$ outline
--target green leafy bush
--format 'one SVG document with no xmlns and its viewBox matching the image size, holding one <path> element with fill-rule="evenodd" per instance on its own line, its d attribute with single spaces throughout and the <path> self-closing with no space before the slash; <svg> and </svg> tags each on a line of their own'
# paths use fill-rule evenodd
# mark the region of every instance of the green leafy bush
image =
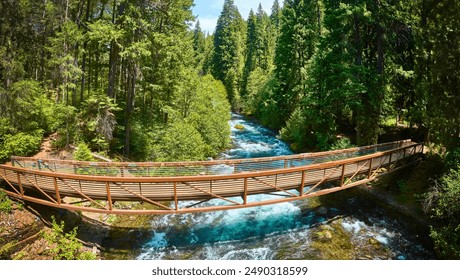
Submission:
<svg viewBox="0 0 460 280">
<path fill-rule="evenodd" d="M 93 253 L 89 252 L 83 252 L 82 248 L 82 244 L 78 241 L 76 237 L 77 233 L 77 227 L 67 233 L 64 230 L 65 225 L 63 221 L 58 224 L 53 215 L 52 220 L 52 228 L 50 232 L 43 231 L 43 235 L 44 239 L 48 242 L 50 250 L 49 251 L 50 256 L 52 256 L 54 260 L 93 260 L 97 258 Z"/>
<path fill-rule="evenodd" d="M 19 156 L 29 156 L 36 152 L 38 152 L 40 147 L 43 136 L 43 131 L 39 130 L 34 133 L 35 134 L 30 134 L 22 132 L 18 133 L 14 135 L 3 135 L 3 143 L 0 143 L 0 162 L 4 162 L 8 160 L 12 155 Z"/>
<path fill-rule="evenodd" d="M 199 132 L 206 147 L 205 156 L 215 156 L 224 149 L 229 147 L 230 143 L 230 128 L 228 122 L 230 119 L 230 105 L 226 97 L 226 92 L 222 83 L 216 80 L 212 76 L 209 75 L 201 77 L 197 86 L 197 94 L 194 100 L 191 104 L 190 111 L 187 121 Z"/>
<path fill-rule="evenodd" d="M 440 227 L 431 227 L 431 237 L 432 237 L 437 250 L 443 258 L 460 258 L 460 170 L 458 168 L 452 169 L 437 181 L 435 181 L 426 202 L 430 207 L 434 217 L 438 219 L 441 225 Z"/>
<path fill-rule="evenodd" d="M 208 149 L 199 132 L 190 124 L 183 122 L 176 122 L 167 128 L 164 133 L 159 142 L 155 145 L 154 149 L 155 159 L 158 161 L 181 161 L 204 160 L 207 153 Z"/>
<path fill-rule="evenodd" d="M 12 210 L 12 202 L 8 197 L 4 191 L 0 190 L 0 212 L 6 213 L 10 213 Z"/>
<path fill-rule="evenodd" d="M 445 169 L 447 172 L 453 169 L 454 169 L 458 170 L 460 167 L 460 148 L 455 148 L 447 153 L 445 159 Z"/>
<path fill-rule="evenodd" d="M 334 142 L 334 143 L 330 148 L 330 150 L 339 150 L 351 148 L 356 147 L 350 142 L 352 141 L 348 138 L 346 137 L 342 137 L 338 139 Z"/>
<path fill-rule="evenodd" d="M 76 150 L 73 155 L 74 155 L 74 159 L 80 161 L 92 161 L 93 159 L 90 148 L 83 142 L 78 145 Z"/>
<path fill-rule="evenodd" d="M 291 147 L 301 148 L 305 146 L 307 139 L 307 135 L 311 133 L 307 130 L 305 117 L 300 108 L 297 108 L 293 113 L 287 122 L 285 127 L 282 128 L 280 132 L 281 138 L 285 141 L 292 143 Z"/>
</svg>

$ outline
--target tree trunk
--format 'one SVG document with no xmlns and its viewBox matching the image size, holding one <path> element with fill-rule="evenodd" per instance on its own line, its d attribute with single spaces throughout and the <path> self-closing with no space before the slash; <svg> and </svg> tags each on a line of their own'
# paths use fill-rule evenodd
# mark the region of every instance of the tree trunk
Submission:
<svg viewBox="0 0 460 280">
<path fill-rule="evenodd" d="M 84 45 L 83 43 L 83 48 L 85 51 L 82 58 L 82 75 L 81 79 L 80 96 L 80 105 L 84 100 L 84 94 L 86 79 L 86 70 L 87 58 L 88 56 L 86 52 L 88 48 L 88 41 L 85 40 Z M 86 5 L 85 23 L 89 23 L 90 12 L 90 8 L 91 0 L 87 0 Z M 87 29 L 85 27 L 85 35 Z"/>
<path fill-rule="evenodd" d="M 132 116 L 134 109 L 134 105 L 135 91 L 138 72 L 139 65 L 137 63 L 133 63 L 131 70 L 128 77 L 129 81 L 128 82 L 129 86 L 127 90 L 126 106 L 125 111 L 125 130 L 124 153 L 125 157 L 130 155 L 130 141 L 132 129 Z"/>
</svg>

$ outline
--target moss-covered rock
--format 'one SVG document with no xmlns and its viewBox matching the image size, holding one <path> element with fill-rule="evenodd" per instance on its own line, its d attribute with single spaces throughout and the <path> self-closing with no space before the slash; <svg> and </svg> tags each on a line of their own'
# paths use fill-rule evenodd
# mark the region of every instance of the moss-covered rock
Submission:
<svg viewBox="0 0 460 280">
<path fill-rule="evenodd" d="M 240 124 L 237 124 L 233 127 L 236 129 L 240 130 L 244 130 L 245 129 L 244 125 Z"/>
<path fill-rule="evenodd" d="M 345 230 L 339 220 L 333 222 L 328 225 L 322 225 L 315 231 L 313 236 L 312 241 L 311 247 L 315 249 L 316 253 L 320 256 L 320 259 L 331 260 L 348 260 L 354 258 L 354 246 L 352 242 L 350 233 Z"/>
</svg>

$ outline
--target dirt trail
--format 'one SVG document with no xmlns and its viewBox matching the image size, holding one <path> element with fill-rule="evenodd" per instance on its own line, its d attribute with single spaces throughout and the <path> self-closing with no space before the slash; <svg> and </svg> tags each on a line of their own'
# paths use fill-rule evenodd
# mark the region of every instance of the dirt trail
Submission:
<svg viewBox="0 0 460 280">
<path fill-rule="evenodd" d="M 52 144 L 51 146 L 52 141 L 56 139 L 56 134 L 51 134 L 51 135 L 43 139 L 40 149 L 40 151 L 36 154 L 31 157 L 36 158 L 51 158 L 55 156 L 52 153 Z"/>
<path fill-rule="evenodd" d="M 33 158 L 52 159 L 58 159 L 65 160 L 72 159 L 72 150 L 70 149 L 59 149 L 57 150 L 52 148 L 52 142 L 57 139 L 58 135 L 55 133 L 44 138 L 41 144 L 40 151 L 31 157 Z"/>
</svg>

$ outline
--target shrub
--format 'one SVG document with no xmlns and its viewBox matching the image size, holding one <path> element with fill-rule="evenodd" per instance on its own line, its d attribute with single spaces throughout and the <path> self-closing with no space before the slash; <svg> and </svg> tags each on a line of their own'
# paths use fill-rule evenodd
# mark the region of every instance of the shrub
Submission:
<svg viewBox="0 0 460 280">
<path fill-rule="evenodd" d="M 432 188 L 425 202 L 429 209 L 431 209 L 433 216 L 439 220 L 441 226 L 431 228 L 431 236 L 433 239 L 437 251 L 445 258 L 460 258 L 460 170 L 456 169 L 452 169 L 437 181 L 434 181 Z"/>
<path fill-rule="evenodd" d="M 154 151 L 156 161 L 183 161 L 204 160 L 209 148 L 203 140 L 199 132 L 192 126 L 184 122 L 176 122 L 167 128 L 160 140 L 155 146 Z"/>
<path fill-rule="evenodd" d="M 0 212 L 5 213 L 10 213 L 12 210 L 12 202 L 8 197 L 4 191 L 0 190 Z"/>
<path fill-rule="evenodd" d="M 458 170 L 460 167 L 460 148 L 455 148 L 447 153 L 445 159 L 445 170 L 448 172 L 453 169 L 454 170 Z"/>
<path fill-rule="evenodd" d="M 335 141 L 333 145 L 330 148 L 330 150 L 340 150 L 344 149 L 353 148 L 354 146 L 351 142 L 351 140 L 350 139 L 346 137 L 342 137 Z"/>
<path fill-rule="evenodd" d="M 0 145 L 0 162 L 7 161 L 12 155 L 19 156 L 28 156 L 34 153 L 39 151 L 39 150 L 43 135 L 43 131 L 37 130 L 34 134 L 29 134 L 22 132 L 18 133 L 14 135 L 5 135 L 3 145 Z"/>
<path fill-rule="evenodd" d="M 74 159 L 80 161 L 92 161 L 93 159 L 93 157 L 91 151 L 87 145 L 83 142 L 78 145 L 76 150 L 73 155 L 74 155 Z"/>
<path fill-rule="evenodd" d="M 50 249 L 50 254 L 54 260 L 93 260 L 97 258 L 93 253 L 89 252 L 82 252 L 82 244 L 78 241 L 76 237 L 77 233 L 77 228 L 75 228 L 68 233 L 64 232 L 65 223 L 62 220 L 59 225 L 56 221 L 54 216 L 52 216 L 52 228 L 50 232 L 43 232 L 44 239 L 48 242 Z"/>
</svg>

